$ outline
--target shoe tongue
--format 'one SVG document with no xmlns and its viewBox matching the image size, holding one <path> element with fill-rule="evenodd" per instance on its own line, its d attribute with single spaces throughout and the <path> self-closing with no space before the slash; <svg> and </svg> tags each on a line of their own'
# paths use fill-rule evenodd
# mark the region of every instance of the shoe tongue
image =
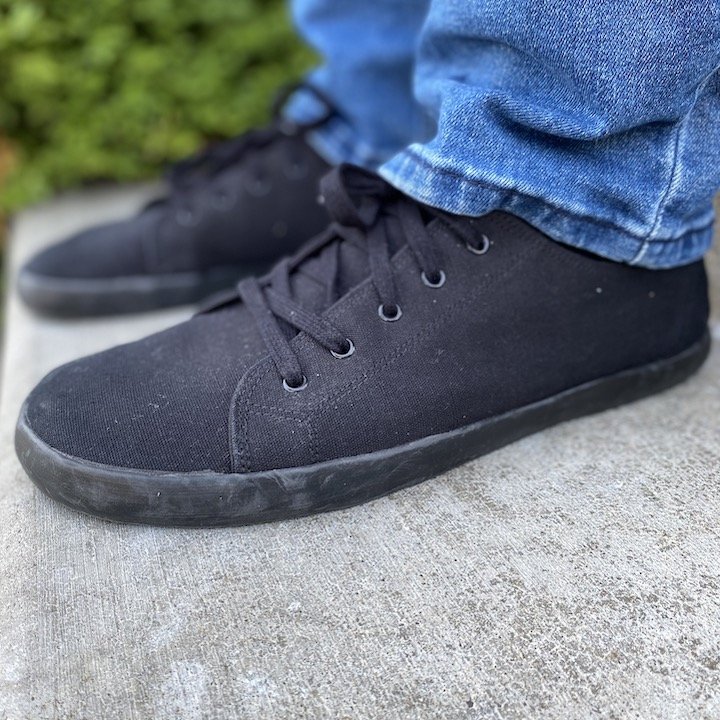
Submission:
<svg viewBox="0 0 720 720">
<path fill-rule="evenodd" d="M 333 297 L 337 299 L 362 282 L 371 274 L 366 243 L 364 239 L 340 240 L 337 248 L 332 244 L 325 247 L 316 255 L 305 261 L 291 276 L 290 281 L 292 296 L 303 307 L 314 312 L 321 312 L 329 306 L 328 299 L 329 287 L 333 279 L 328 273 L 328 268 L 332 267 L 330 254 L 338 252 L 337 274 L 334 280 L 335 291 Z M 396 218 L 389 217 L 383 220 L 389 241 L 389 250 L 391 255 L 398 251 L 403 243 L 399 240 L 401 233 L 394 230 L 400 226 Z"/>
<path fill-rule="evenodd" d="M 161 211 L 167 208 L 173 201 L 187 200 L 195 197 L 212 183 L 216 183 L 228 178 L 235 183 L 237 175 L 245 166 L 245 160 L 253 154 L 260 152 L 277 140 L 282 138 L 286 143 L 301 143 L 307 147 L 303 138 L 282 134 L 276 126 L 270 126 L 266 128 L 257 129 L 231 139 L 214 144 L 196 154 L 172 164 L 166 173 L 167 195 L 147 204 L 143 212 L 155 210 Z"/>
<path fill-rule="evenodd" d="M 338 247 L 327 246 L 319 253 L 302 264 L 290 278 L 292 297 L 303 307 L 314 312 L 321 312 L 329 307 L 329 289 L 333 278 L 329 276 L 328 270 L 332 265 L 330 255 L 338 253 L 337 273 L 334 284 L 335 290 L 333 297 L 337 299 L 368 277 L 370 271 L 367 253 L 360 243 L 353 241 L 342 241 Z"/>
</svg>

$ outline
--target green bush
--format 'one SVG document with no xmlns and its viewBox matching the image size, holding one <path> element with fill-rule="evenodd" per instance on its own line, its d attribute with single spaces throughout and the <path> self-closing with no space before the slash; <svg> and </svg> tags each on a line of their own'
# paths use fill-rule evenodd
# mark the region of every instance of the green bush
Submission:
<svg viewBox="0 0 720 720">
<path fill-rule="evenodd" d="M 278 87 L 302 74 L 313 58 L 294 36 L 283 0 L 94 0 L 0 0 L 0 209 L 11 210 L 60 189 L 95 180 L 133 180 L 151 176 L 164 164 L 192 151 L 209 139 L 231 136 L 267 118 L 269 101 Z M 11 154 L 13 169 L 7 172 Z"/>
</svg>

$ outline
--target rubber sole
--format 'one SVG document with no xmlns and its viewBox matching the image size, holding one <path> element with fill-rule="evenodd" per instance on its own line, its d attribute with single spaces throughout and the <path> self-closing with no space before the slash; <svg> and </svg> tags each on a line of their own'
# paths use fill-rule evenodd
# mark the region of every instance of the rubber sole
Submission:
<svg viewBox="0 0 720 720">
<path fill-rule="evenodd" d="M 225 474 L 210 472 L 176 473 L 127 469 L 89 462 L 56 451 L 39 439 L 28 425 L 25 408 L 21 412 L 15 439 L 18 458 L 33 481 L 49 496 L 77 510 L 117 521 L 168 526 L 232 526 L 286 519 L 353 506 L 424 481 L 521 438 L 565 421 L 608 409 L 666 390 L 689 377 L 702 365 L 711 347 L 709 331 L 698 343 L 676 356 L 584 384 L 546 399 L 463 428 L 377 452 L 305 466 L 244 474 Z"/>
<path fill-rule="evenodd" d="M 18 291 L 23 300 L 34 310 L 43 315 L 61 318 L 75 318 L 144 312 L 180 305 L 197 303 L 211 295 L 230 287 L 242 277 L 251 274 L 261 274 L 267 270 L 269 264 L 255 264 L 242 267 L 219 268 L 204 272 L 192 272 L 161 275 L 135 276 L 102 279 L 56 278 L 36 274 L 28 270 L 21 271 L 18 278 Z"/>
</svg>

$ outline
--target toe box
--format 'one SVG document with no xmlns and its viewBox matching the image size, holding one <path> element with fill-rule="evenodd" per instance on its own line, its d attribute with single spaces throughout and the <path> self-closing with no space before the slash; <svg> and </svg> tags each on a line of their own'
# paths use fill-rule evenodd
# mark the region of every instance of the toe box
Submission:
<svg viewBox="0 0 720 720">
<path fill-rule="evenodd" d="M 143 243 L 154 222 L 153 213 L 146 213 L 129 220 L 96 226 L 71 236 L 41 251 L 30 260 L 23 269 L 25 273 L 38 277 L 56 279 L 79 279 L 88 280 L 140 275 L 147 271 L 143 250 Z"/>
<path fill-rule="evenodd" d="M 115 467 L 180 472 L 207 470 L 229 473 L 231 464 L 229 441 L 229 413 L 235 388 L 245 371 L 264 354 L 263 343 L 250 325 L 242 332 L 241 309 L 235 308 L 198 316 L 187 322 L 139 341 L 69 363 L 48 375 L 31 393 L 26 403 L 23 421 L 40 442 L 71 457 Z"/>
</svg>

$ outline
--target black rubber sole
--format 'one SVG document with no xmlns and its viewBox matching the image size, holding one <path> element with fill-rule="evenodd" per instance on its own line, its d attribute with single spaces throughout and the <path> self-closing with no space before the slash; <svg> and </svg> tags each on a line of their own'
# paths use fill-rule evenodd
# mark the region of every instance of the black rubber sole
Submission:
<svg viewBox="0 0 720 720">
<path fill-rule="evenodd" d="M 389 449 L 308 466 L 244 474 L 224 474 L 211 472 L 175 473 L 135 470 L 97 464 L 63 454 L 43 443 L 29 427 L 24 407 L 16 431 L 16 450 L 21 463 L 34 482 L 51 497 L 79 511 L 118 521 L 169 526 L 231 526 L 286 519 L 348 507 L 370 500 L 426 480 L 530 434 L 571 419 L 608 409 L 663 391 L 691 376 L 702 365 L 710 349 L 710 336 L 707 332 L 703 339 L 679 355 L 581 385 L 544 400 L 469 426 Z"/>
<path fill-rule="evenodd" d="M 144 312 L 186 304 L 195 304 L 216 293 L 230 287 L 242 277 L 251 274 L 261 274 L 267 270 L 268 264 L 259 264 L 250 266 L 213 269 L 209 271 L 101 279 L 55 278 L 36 274 L 24 269 L 18 276 L 18 291 L 23 300 L 34 310 L 43 315 L 60 318 L 78 318 Z"/>
</svg>

